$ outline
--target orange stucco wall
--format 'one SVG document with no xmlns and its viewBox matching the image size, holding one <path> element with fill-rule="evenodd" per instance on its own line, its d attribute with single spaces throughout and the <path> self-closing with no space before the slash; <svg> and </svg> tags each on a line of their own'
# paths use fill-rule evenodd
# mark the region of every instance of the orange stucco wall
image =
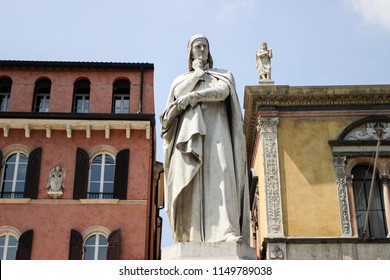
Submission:
<svg viewBox="0 0 390 280">
<path fill-rule="evenodd" d="M 92 129 L 90 138 L 86 138 L 86 132 L 81 130 L 72 130 L 72 138 L 67 138 L 66 130 L 51 130 L 51 137 L 47 139 L 45 130 L 31 130 L 31 136 L 26 138 L 24 129 L 10 129 L 7 137 L 0 129 L 0 152 L 14 144 L 24 145 L 31 151 L 38 147 L 42 149 L 38 199 L 24 200 L 0 199 L 0 226 L 13 226 L 22 233 L 33 228 L 34 232 L 31 259 L 68 259 L 71 228 L 81 233 L 93 226 L 102 226 L 111 231 L 121 228 L 121 259 L 145 259 L 148 238 L 149 208 L 153 169 L 152 138 L 147 140 L 145 130 L 131 130 L 131 138 L 126 138 L 125 129 L 111 129 L 109 139 L 105 139 L 105 131 Z M 137 113 L 139 109 L 141 73 L 139 69 L 130 70 L 56 69 L 0 69 L 0 77 L 11 77 L 12 83 L 9 112 L 31 112 L 34 96 L 34 86 L 37 79 L 48 78 L 52 81 L 49 112 L 72 112 L 73 83 L 80 78 L 87 78 L 91 81 L 90 104 L 90 113 L 104 113 L 111 114 L 113 85 L 117 79 L 126 78 L 130 80 L 130 113 Z M 119 151 L 126 148 L 130 150 L 127 199 L 102 203 L 98 200 L 85 202 L 73 198 L 73 188 L 75 171 L 76 151 L 78 147 L 88 151 L 102 145 L 110 146 Z M 64 195 L 58 199 L 50 199 L 45 188 L 51 168 L 59 166 L 66 170 Z M 154 114 L 153 79 L 153 70 L 147 69 L 144 74 L 142 114 Z M 155 134 L 152 126 L 150 133 Z M 1 167 L 0 177 L 4 173 Z"/>
<path fill-rule="evenodd" d="M 64 260 L 68 259 L 69 249 L 70 233 L 71 229 L 76 229 L 81 233 L 90 227 L 95 226 L 103 226 L 112 231 L 119 228 L 121 229 L 121 259 L 144 259 L 146 222 L 145 219 L 146 205 L 136 205 L 110 204 L 104 205 L 74 204 L 70 201 L 65 201 L 62 199 L 57 201 L 49 201 L 54 204 L 42 203 L 16 204 L 0 204 L 0 209 L 1 213 L 0 220 L 1 225 L 13 226 L 23 232 L 30 229 L 34 230 L 31 259 L 40 260 L 48 260 L 53 259 L 60 260 Z M 71 204 L 62 204 L 67 202 Z"/>
<path fill-rule="evenodd" d="M 130 92 L 130 113 L 136 113 L 139 111 L 140 99 L 140 92 L 141 72 L 138 70 L 131 71 L 119 70 L 69 70 L 65 69 L 57 70 L 36 70 L 32 71 L 28 69 L 0 70 L 0 76 L 12 77 L 12 86 L 9 112 L 31 112 L 33 104 L 34 94 L 34 88 L 36 81 L 42 78 L 46 78 L 50 79 L 52 83 L 50 95 L 50 112 L 72 112 L 73 88 L 74 82 L 82 78 L 86 78 L 90 80 L 91 84 L 90 99 L 90 113 L 111 113 L 112 107 L 112 99 L 113 85 L 115 81 L 121 78 L 129 79 L 131 85 Z M 143 81 L 142 113 L 154 113 L 153 82 L 153 70 L 145 70 Z"/>
</svg>

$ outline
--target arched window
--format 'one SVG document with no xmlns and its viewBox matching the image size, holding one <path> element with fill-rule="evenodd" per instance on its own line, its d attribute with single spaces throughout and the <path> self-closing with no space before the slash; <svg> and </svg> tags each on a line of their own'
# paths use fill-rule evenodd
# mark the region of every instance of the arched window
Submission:
<svg viewBox="0 0 390 280">
<path fill-rule="evenodd" d="M 113 88 L 113 108 L 112 112 L 114 113 L 121 114 L 129 113 L 130 107 L 130 83 L 128 80 L 124 79 L 120 79 L 115 82 Z"/>
<path fill-rule="evenodd" d="M 90 90 L 90 81 L 87 79 L 83 79 L 79 80 L 74 83 L 73 98 L 73 109 L 72 111 L 76 113 L 88 113 L 89 111 Z"/>
<path fill-rule="evenodd" d="M 1 260 L 15 260 L 16 258 L 16 254 L 18 246 L 18 242 L 17 237 L 9 233 L 5 233 L 5 234 L 0 235 L 0 256 Z"/>
<path fill-rule="evenodd" d="M 379 177 L 376 173 L 374 175 L 373 169 L 366 165 L 358 165 L 352 169 L 353 191 L 354 200 L 358 233 L 358 237 L 375 238 L 386 238 L 387 234 L 386 221 L 383 196 L 383 187 L 380 182 Z M 370 197 L 371 182 L 373 177 L 374 177 L 371 199 L 369 199 Z M 368 214 L 367 225 L 366 222 L 366 218 Z"/>
<path fill-rule="evenodd" d="M 25 186 L 26 173 L 27 169 L 28 157 L 24 153 L 19 152 L 11 154 L 6 160 L 3 170 L 3 176 L 1 192 L 1 198 L 23 198 L 24 194 Z"/>
<path fill-rule="evenodd" d="M 83 259 L 86 260 L 106 260 L 107 256 L 107 246 L 108 248 L 107 236 L 106 236 L 101 233 L 97 233 L 90 235 L 86 240 L 84 244 L 84 252 Z"/>
<path fill-rule="evenodd" d="M 92 226 L 86 230 L 82 233 L 75 229 L 71 229 L 69 248 L 69 259 L 72 260 L 118 260 L 120 259 L 121 237 L 121 230 L 117 229 L 111 232 L 106 228 L 102 226 Z"/>
<path fill-rule="evenodd" d="M 102 153 L 97 155 L 92 159 L 90 173 L 89 187 L 88 194 L 88 198 L 93 199 L 106 199 L 113 198 L 114 192 L 114 186 L 115 164 L 115 160 L 111 155 L 106 153 Z"/>
<path fill-rule="evenodd" d="M 9 103 L 11 90 L 12 84 L 12 80 L 9 78 L 1 78 L 0 81 L 0 112 L 7 112 L 9 109 Z"/>
<path fill-rule="evenodd" d="M 35 98 L 33 111 L 36 112 L 49 112 L 50 98 L 51 85 L 51 81 L 48 79 L 44 78 L 39 80 L 35 83 L 35 87 L 34 92 Z"/>
</svg>

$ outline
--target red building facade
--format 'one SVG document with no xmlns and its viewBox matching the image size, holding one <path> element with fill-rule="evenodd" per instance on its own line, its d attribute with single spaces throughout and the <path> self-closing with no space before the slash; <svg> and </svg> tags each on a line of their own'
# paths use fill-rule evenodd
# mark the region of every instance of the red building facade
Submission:
<svg viewBox="0 0 390 280">
<path fill-rule="evenodd" d="M 0 258 L 6 259 L 153 259 L 159 254 L 156 245 L 155 227 L 157 219 L 154 202 L 155 136 L 155 126 L 153 84 L 154 65 L 145 63 L 46 62 L 30 61 L 0 61 L 0 178 L 1 188 L 0 211 Z"/>
</svg>

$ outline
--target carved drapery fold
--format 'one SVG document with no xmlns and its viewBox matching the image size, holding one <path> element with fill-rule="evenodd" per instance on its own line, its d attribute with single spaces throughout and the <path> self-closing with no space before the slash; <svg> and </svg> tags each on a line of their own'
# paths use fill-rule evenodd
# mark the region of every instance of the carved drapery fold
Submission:
<svg viewBox="0 0 390 280">
<path fill-rule="evenodd" d="M 336 173 L 336 177 L 337 191 L 339 200 L 340 216 L 341 220 L 342 236 L 344 237 L 348 237 L 352 236 L 351 223 L 348 198 L 347 187 L 347 177 L 345 171 L 346 165 L 345 167 L 346 156 L 334 156 L 333 161 Z"/>
<path fill-rule="evenodd" d="M 268 237 L 279 237 L 284 236 L 282 211 L 281 194 L 278 147 L 277 130 L 279 120 L 277 117 L 260 117 L 258 120 L 258 124 L 257 128 L 260 133 L 260 139 L 263 151 L 264 173 L 264 182 L 266 202 L 267 220 L 267 233 Z"/>
</svg>

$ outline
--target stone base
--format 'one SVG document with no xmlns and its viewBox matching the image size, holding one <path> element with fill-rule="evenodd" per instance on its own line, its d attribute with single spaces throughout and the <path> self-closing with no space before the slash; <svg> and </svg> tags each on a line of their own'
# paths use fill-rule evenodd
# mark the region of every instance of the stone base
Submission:
<svg viewBox="0 0 390 280">
<path fill-rule="evenodd" d="M 247 245 L 234 242 L 186 242 L 184 243 L 176 243 L 171 246 L 162 249 L 162 260 L 256 260 L 256 249 Z"/>
<path fill-rule="evenodd" d="M 260 80 L 259 83 L 261 85 L 268 85 L 266 86 L 270 85 L 274 85 L 275 83 L 273 80 L 269 79 L 262 79 L 264 80 Z"/>
<path fill-rule="evenodd" d="M 50 198 L 55 199 L 62 198 L 60 197 L 64 194 L 63 193 L 62 191 L 49 191 L 47 192 L 50 197 Z"/>
</svg>

